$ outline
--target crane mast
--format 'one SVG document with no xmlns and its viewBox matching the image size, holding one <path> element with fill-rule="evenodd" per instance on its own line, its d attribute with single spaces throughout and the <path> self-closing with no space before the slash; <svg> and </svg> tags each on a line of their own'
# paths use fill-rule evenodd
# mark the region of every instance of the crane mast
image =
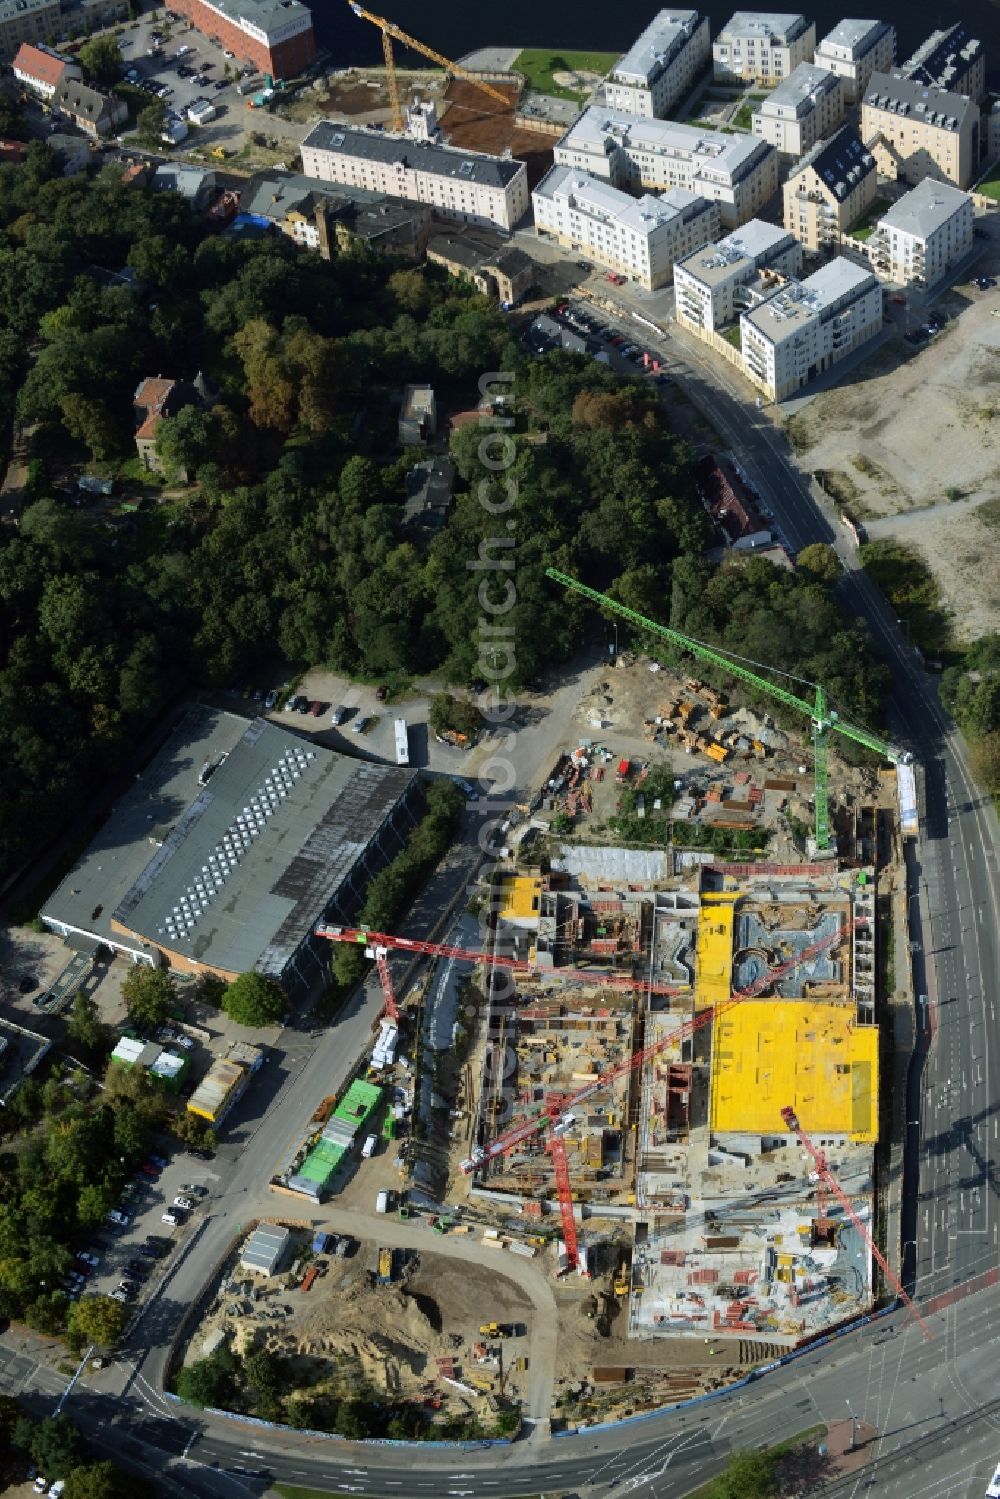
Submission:
<svg viewBox="0 0 1000 1499">
<path fill-rule="evenodd" d="M 829 1167 L 824 1152 L 817 1147 L 801 1126 L 793 1108 L 788 1107 L 781 1109 L 781 1117 L 786 1126 L 796 1137 L 799 1143 L 812 1159 L 817 1177 L 834 1195 L 849 1217 L 890 1284 L 917 1321 L 926 1339 L 933 1339 L 929 1328 L 876 1244 L 867 1226 L 856 1210 Z"/>
<path fill-rule="evenodd" d="M 828 769 L 828 734 L 835 732 L 865 747 L 895 764 L 910 763 L 912 756 L 906 751 L 855 725 L 846 722 L 828 705 L 823 687 L 816 684 L 812 702 L 756 673 L 726 653 L 649 619 L 605 594 L 554 568 L 546 568 L 546 576 L 628 620 L 642 630 L 659 636 L 675 646 L 743 681 L 810 719 L 814 752 L 815 808 L 815 834 L 817 849 L 828 850 L 830 839 Z"/>
<path fill-rule="evenodd" d="M 395 133 L 403 133 L 404 123 L 392 45 L 393 39 L 420 53 L 454 75 L 474 84 L 506 107 L 512 106 L 510 98 L 484 80 L 480 75 L 457 64 L 407 33 L 394 23 L 370 11 L 355 0 L 349 0 L 350 7 L 356 16 L 373 24 L 380 30 L 385 63 L 392 116 L 392 127 Z"/>
</svg>

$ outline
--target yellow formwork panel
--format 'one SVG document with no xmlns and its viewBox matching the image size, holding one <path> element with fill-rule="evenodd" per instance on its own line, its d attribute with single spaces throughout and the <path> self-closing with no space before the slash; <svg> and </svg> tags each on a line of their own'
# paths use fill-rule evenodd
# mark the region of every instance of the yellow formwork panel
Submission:
<svg viewBox="0 0 1000 1499">
<path fill-rule="evenodd" d="M 524 876 L 510 876 L 503 879 L 499 911 L 500 918 L 511 920 L 526 920 L 538 918 L 542 883 L 540 879 Z"/>
<path fill-rule="evenodd" d="M 799 1001 L 749 1001 L 734 1008 L 714 1023 L 710 1121 L 712 1131 L 782 1134 L 781 1109 L 792 1106 L 804 1131 L 815 1138 L 828 1134 L 847 1136 L 859 1143 L 876 1141 L 878 1122 L 878 1027 L 858 1027 L 848 1006 Z"/>
<path fill-rule="evenodd" d="M 742 892 L 717 892 L 703 895 L 701 900 L 696 949 L 696 1008 L 702 1008 L 719 1003 L 730 996 L 732 977 L 734 908 Z"/>
</svg>

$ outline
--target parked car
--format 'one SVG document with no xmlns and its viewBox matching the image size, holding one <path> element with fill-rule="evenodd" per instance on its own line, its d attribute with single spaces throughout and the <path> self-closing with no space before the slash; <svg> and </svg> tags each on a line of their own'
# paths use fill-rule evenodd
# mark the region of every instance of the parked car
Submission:
<svg viewBox="0 0 1000 1499">
<path fill-rule="evenodd" d="M 109 1293 L 110 1298 L 124 1304 L 128 1302 L 130 1298 L 127 1294 L 119 1288 L 116 1288 Z"/>
<path fill-rule="evenodd" d="M 106 1221 L 118 1227 L 123 1228 L 129 1227 L 132 1221 L 130 1217 L 126 1214 L 117 1209 L 111 1209 L 106 1216 Z"/>
<path fill-rule="evenodd" d="M 170 1209 L 161 1214 L 161 1222 L 171 1227 L 175 1227 L 179 1225 L 180 1221 L 179 1215 Z"/>
<path fill-rule="evenodd" d="M 175 1039 L 175 1043 L 185 1050 L 194 1049 L 195 1043 L 193 1039 L 183 1034 L 178 1034 Z"/>
<path fill-rule="evenodd" d="M 265 709 L 269 711 L 274 708 L 278 700 L 278 691 L 272 688 L 268 693 L 265 699 Z"/>
<path fill-rule="evenodd" d="M 351 731 L 355 734 L 362 734 L 366 729 L 369 723 L 369 719 L 364 716 L 360 716 L 354 720 Z"/>
<path fill-rule="evenodd" d="M 158 1169 L 149 1162 L 145 1162 L 140 1168 L 143 1174 L 152 1179 L 158 1179 L 160 1173 Z"/>
<path fill-rule="evenodd" d="M 168 1163 L 166 1159 L 156 1154 L 150 1153 L 148 1160 L 161 1171 L 166 1168 Z"/>
<path fill-rule="evenodd" d="M 318 700 L 312 700 L 309 705 L 309 712 L 311 716 L 320 717 L 322 714 L 324 706 L 322 702 Z"/>
<path fill-rule="evenodd" d="M 214 89 L 217 91 L 221 91 L 225 89 L 229 86 L 229 81 L 223 78 L 220 78 L 214 82 Z"/>
<path fill-rule="evenodd" d="M 233 60 L 235 57 L 235 53 L 230 50 L 224 50 L 224 57 L 229 60 Z"/>
<path fill-rule="evenodd" d="M 139 1254 L 143 1259 L 150 1260 L 154 1260 L 159 1258 L 161 1254 L 161 1250 L 149 1243 L 139 1246 Z"/>
<path fill-rule="evenodd" d="M 176 1196 L 173 1201 L 173 1206 L 186 1212 L 192 1210 L 194 1206 L 193 1200 L 184 1196 Z"/>
<path fill-rule="evenodd" d="M 132 1275 L 143 1278 L 149 1273 L 149 1266 L 142 1258 L 130 1258 L 127 1262 L 127 1269 Z"/>
<path fill-rule="evenodd" d="M 347 716 L 347 712 L 346 708 L 342 706 L 338 706 L 333 711 L 331 715 L 331 721 L 332 725 L 337 726 L 343 724 Z"/>
<path fill-rule="evenodd" d="M 184 56 L 192 52 L 192 46 L 188 44 L 185 44 L 178 47 L 176 55 L 180 57 Z"/>
<path fill-rule="evenodd" d="M 99 1256 L 90 1251 L 79 1251 L 76 1257 L 80 1261 L 91 1266 L 92 1270 L 100 1266 L 101 1260 Z"/>
<path fill-rule="evenodd" d="M 381 702 L 386 700 L 388 693 L 388 688 L 384 685 L 379 685 L 376 689 L 375 694 L 376 700 Z"/>
<path fill-rule="evenodd" d="M 284 705 L 283 711 L 288 712 L 294 711 L 297 700 L 296 694 L 288 697 Z"/>
<path fill-rule="evenodd" d="M 295 711 L 301 714 L 306 714 L 309 710 L 309 699 L 303 695 L 297 695 L 295 701 Z"/>
</svg>

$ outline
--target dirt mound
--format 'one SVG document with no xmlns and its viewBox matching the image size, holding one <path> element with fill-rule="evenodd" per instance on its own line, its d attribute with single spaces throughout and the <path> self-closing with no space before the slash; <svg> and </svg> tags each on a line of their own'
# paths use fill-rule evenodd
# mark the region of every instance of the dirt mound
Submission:
<svg viewBox="0 0 1000 1499">
<path fill-rule="evenodd" d="M 370 1377 L 390 1359 L 417 1375 L 421 1373 L 429 1356 L 440 1349 L 440 1337 L 420 1300 L 408 1295 L 398 1287 L 368 1287 L 357 1284 L 338 1301 L 320 1300 L 299 1320 L 296 1329 L 297 1352 L 307 1356 L 351 1355 L 358 1358 Z"/>
</svg>

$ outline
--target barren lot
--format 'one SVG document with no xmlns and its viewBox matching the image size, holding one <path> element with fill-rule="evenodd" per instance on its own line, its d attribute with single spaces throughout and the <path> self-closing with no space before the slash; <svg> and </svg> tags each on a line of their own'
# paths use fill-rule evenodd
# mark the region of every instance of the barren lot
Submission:
<svg viewBox="0 0 1000 1499">
<path fill-rule="evenodd" d="M 899 339 L 859 368 L 856 378 L 818 395 L 788 422 L 789 435 L 803 465 L 835 475 L 835 486 L 861 520 L 891 516 L 960 498 L 985 499 L 996 493 L 996 475 L 1000 461 L 1000 319 L 990 315 L 1000 309 L 1000 289 L 983 294 L 964 284 L 938 303 L 950 319 L 942 332 L 917 350 Z"/>
<path fill-rule="evenodd" d="M 985 503 L 997 495 L 997 473 L 1000 468 L 1000 314 L 1000 288 L 984 294 L 964 283 L 938 302 L 949 319 L 943 331 L 917 350 L 898 338 L 861 368 L 856 379 L 819 395 L 788 421 L 788 432 L 802 466 L 822 474 L 823 487 L 864 522 L 870 537 L 903 540 L 923 553 L 939 584 L 945 605 L 952 611 L 956 639 L 969 640 L 996 629 L 1000 620 L 1000 565 L 996 543 L 999 519 Z"/>
</svg>

